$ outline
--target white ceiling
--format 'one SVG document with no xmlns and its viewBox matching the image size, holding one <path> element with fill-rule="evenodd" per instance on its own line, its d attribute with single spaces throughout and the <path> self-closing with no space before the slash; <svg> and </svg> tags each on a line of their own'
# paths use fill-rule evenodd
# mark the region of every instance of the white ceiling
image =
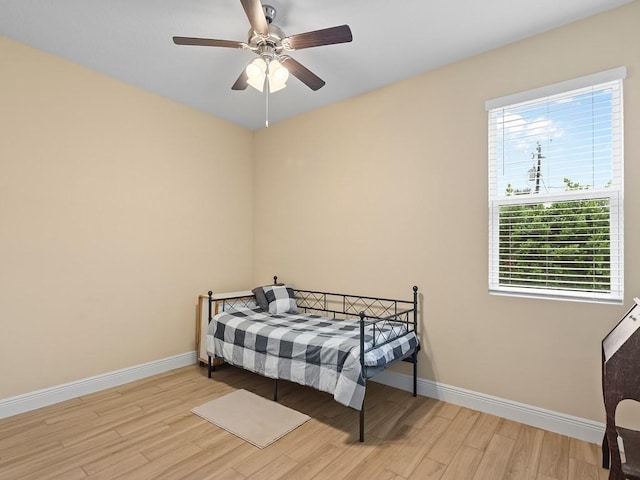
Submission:
<svg viewBox="0 0 640 480">
<path fill-rule="evenodd" d="M 239 0 L 0 0 L 0 34 L 62 57 L 97 71 L 251 129 L 263 128 L 265 110 L 264 95 L 250 88 L 244 91 L 231 91 L 231 86 L 254 54 L 247 50 L 173 45 L 173 35 L 246 41 L 249 23 Z M 294 58 L 327 82 L 316 93 L 294 78 L 289 79 L 287 88 L 270 96 L 269 109 L 270 124 L 331 103 L 342 100 L 462 59 L 627 3 L 633 0 L 413 0 L 386 1 L 375 0 L 263 0 L 277 9 L 276 23 L 289 35 L 345 24 L 351 27 L 354 42 L 307 49 L 290 53 Z"/>
</svg>

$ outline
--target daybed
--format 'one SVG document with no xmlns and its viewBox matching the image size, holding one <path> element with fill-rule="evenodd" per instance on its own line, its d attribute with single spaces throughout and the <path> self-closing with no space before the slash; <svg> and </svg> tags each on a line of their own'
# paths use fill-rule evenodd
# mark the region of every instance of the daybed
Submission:
<svg viewBox="0 0 640 480">
<path fill-rule="evenodd" d="M 417 354 L 420 348 L 417 332 L 417 287 L 413 286 L 413 300 L 403 300 L 333 293 L 298 289 L 279 284 L 274 276 L 274 285 L 258 287 L 251 292 L 237 292 L 232 295 L 214 295 L 209 291 L 208 327 L 206 348 L 208 356 L 209 378 L 215 368 L 214 363 L 221 360 L 274 379 L 274 400 L 277 400 L 277 379 L 284 379 L 334 394 L 335 401 L 360 411 L 360 441 L 364 442 L 364 401 L 366 381 L 397 361 L 407 361 L 413 364 L 413 395 L 416 396 L 417 370 Z"/>
</svg>

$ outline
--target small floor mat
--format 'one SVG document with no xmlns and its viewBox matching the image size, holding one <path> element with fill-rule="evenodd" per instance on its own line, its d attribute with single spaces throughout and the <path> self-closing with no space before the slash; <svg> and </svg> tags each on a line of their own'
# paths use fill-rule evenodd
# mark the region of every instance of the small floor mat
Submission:
<svg viewBox="0 0 640 480">
<path fill-rule="evenodd" d="M 306 422 L 310 417 L 278 403 L 264 398 L 245 390 L 240 389 L 192 409 L 191 412 L 260 448 L 264 448 Z"/>
</svg>

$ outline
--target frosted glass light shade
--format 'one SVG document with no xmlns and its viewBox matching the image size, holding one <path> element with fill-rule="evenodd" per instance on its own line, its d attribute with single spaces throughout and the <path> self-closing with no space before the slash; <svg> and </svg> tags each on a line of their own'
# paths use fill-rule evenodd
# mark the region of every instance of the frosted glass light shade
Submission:
<svg viewBox="0 0 640 480">
<path fill-rule="evenodd" d="M 267 67 L 265 61 L 261 58 L 256 58 L 246 67 L 247 83 L 254 88 L 262 92 L 264 87 L 264 81 Z"/>
<path fill-rule="evenodd" d="M 255 58 L 246 68 L 246 72 L 249 79 L 256 79 L 262 77 L 263 79 L 266 71 L 266 65 L 265 61 L 261 58 Z"/>
<path fill-rule="evenodd" d="M 269 82 L 270 92 L 274 92 L 278 91 L 282 89 L 286 86 L 286 81 L 288 80 L 289 74 L 288 70 L 284 67 L 281 64 L 278 60 L 273 60 L 269 65 Z"/>
<path fill-rule="evenodd" d="M 271 60 L 267 66 L 266 62 L 261 58 L 255 58 L 246 68 L 247 80 L 247 84 L 261 92 L 265 91 L 264 90 L 265 77 L 268 71 L 269 92 L 274 93 L 286 87 L 286 82 L 289 77 L 289 72 L 277 59 Z"/>
</svg>

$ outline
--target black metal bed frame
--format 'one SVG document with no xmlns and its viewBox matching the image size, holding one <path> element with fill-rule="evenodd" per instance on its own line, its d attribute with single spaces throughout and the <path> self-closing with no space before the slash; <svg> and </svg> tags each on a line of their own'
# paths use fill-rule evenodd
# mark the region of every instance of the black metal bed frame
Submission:
<svg viewBox="0 0 640 480">
<path fill-rule="evenodd" d="M 373 334 L 373 346 L 380 346 L 390 340 L 384 333 L 386 325 L 402 323 L 406 328 L 407 334 L 414 331 L 417 337 L 418 286 L 413 286 L 413 300 L 404 300 L 297 289 L 293 288 L 298 309 L 304 312 L 322 313 L 326 316 L 336 319 L 352 319 L 359 316 L 360 332 L 360 359 L 364 382 L 375 375 L 397 361 L 405 361 L 413 364 L 413 397 L 417 396 L 417 363 L 420 344 L 405 356 L 397 359 L 381 368 L 367 368 L 364 363 L 365 353 L 365 325 L 371 326 Z M 248 306 L 252 298 L 242 296 L 222 299 L 223 312 L 228 301 L 233 306 Z M 359 441 L 364 443 L 364 400 L 360 411 L 359 432 Z M 211 322 L 213 315 L 213 291 L 208 291 L 209 299 L 208 321 Z M 212 364 L 212 357 L 208 355 L 208 375 L 210 379 L 215 368 Z M 278 379 L 274 379 L 274 387 L 273 400 L 277 402 Z M 274 276 L 274 286 L 278 283 L 277 276 Z"/>
</svg>

